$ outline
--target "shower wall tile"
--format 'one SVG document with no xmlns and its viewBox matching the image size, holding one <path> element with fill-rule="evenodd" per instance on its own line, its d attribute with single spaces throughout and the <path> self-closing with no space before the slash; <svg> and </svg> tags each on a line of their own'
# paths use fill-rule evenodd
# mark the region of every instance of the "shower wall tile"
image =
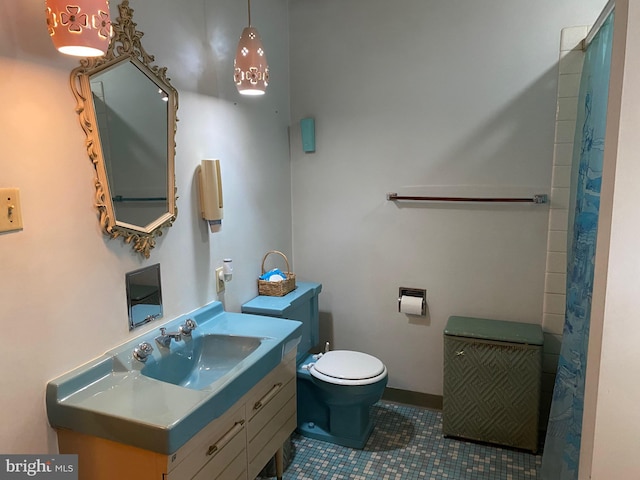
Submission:
<svg viewBox="0 0 640 480">
<path fill-rule="evenodd" d="M 548 413 L 550 408 L 560 351 L 562 338 L 561 335 L 545 332 L 544 335 L 542 371 L 541 398 L 541 421 L 540 425 L 546 426 L 548 422 Z M 559 317 L 561 321 L 555 323 L 562 324 L 564 317 Z"/>
<path fill-rule="evenodd" d="M 568 220 L 568 209 L 553 209 L 553 207 L 550 211 L 550 215 L 549 226 L 550 230 L 561 230 L 567 228 Z"/>
<path fill-rule="evenodd" d="M 571 27 L 563 28 L 561 32 L 560 50 L 562 51 L 582 49 L 582 43 L 588 32 L 589 26 L 578 26 L 576 27 Z"/>
<path fill-rule="evenodd" d="M 543 350 L 543 357 L 541 383 L 540 408 L 540 424 L 544 430 L 548 423 L 551 406 L 552 401 L 557 369 L 559 358 L 559 353 L 549 353 L 547 350 L 547 339 L 545 334 L 545 346 Z"/>
<path fill-rule="evenodd" d="M 567 249 L 567 230 L 556 231 L 550 230 L 548 236 L 548 251 L 558 253 L 566 253 Z"/>
<path fill-rule="evenodd" d="M 567 96 L 558 99 L 557 120 L 576 120 L 577 116 L 577 104 L 578 96 Z"/>
<path fill-rule="evenodd" d="M 556 371 L 559 359 L 559 355 L 555 354 L 543 353 L 542 366 L 542 372 L 551 372 Z"/>
<path fill-rule="evenodd" d="M 545 293 L 564 294 L 566 293 L 566 274 L 560 273 L 547 273 L 545 279 Z"/>
<path fill-rule="evenodd" d="M 566 260 L 567 262 L 567 254 L 560 252 L 548 252 L 547 259 L 547 266 L 546 271 L 550 273 L 566 273 L 567 267 Z"/>
<path fill-rule="evenodd" d="M 581 26 L 562 29 L 559 56 L 555 140 L 553 160 L 551 198 L 550 202 L 545 283 L 542 326 L 545 336 L 543 360 L 543 385 L 541 397 L 541 425 L 546 426 L 550 408 L 564 326 L 566 302 L 567 247 L 571 178 L 571 170 L 578 105 L 578 99 L 583 60 L 582 42 L 588 32 L 589 26 Z"/>
<path fill-rule="evenodd" d="M 584 53 L 580 50 L 570 50 L 566 51 L 562 51 L 560 56 L 559 69 L 559 74 L 564 75 L 562 74 L 581 73 L 582 71 L 583 59 Z"/>
<path fill-rule="evenodd" d="M 558 95 L 559 98 L 570 97 L 576 97 L 579 90 L 580 76 L 582 75 L 575 73 L 577 74 L 561 74 L 559 78 Z"/>
<path fill-rule="evenodd" d="M 561 337 L 563 332 L 565 315 L 563 314 L 554 314 L 546 313 L 543 317 L 543 328 L 545 332 L 555 334 Z"/>
<path fill-rule="evenodd" d="M 566 302 L 566 295 L 560 294 L 556 294 L 548 293 L 545 294 L 544 307 L 544 312 L 549 314 L 562 315 L 564 316 L 565 312 Z"/>
<path fill-rule="evenodd" d="M 562 336 L 560 335 L 544 332 L 544 344 L 543 349 L 544 353 L 554 354 L 559 355 L 561 350 Z"/>
<path fill-rule="evenodd" d="M 573 146 L 573 142 L 569 143 L 556 143 L 554 147 L 554 165 L 559 166 L 563 165 L 566 166 L 570 166 L 572 162 Z"/>
<path fill-rule="evenodd" d="M 556 122 L 556 130 L 555 143 L 573 143 L 576 125 L 576 120 L 561 120 Z"/>
<path fill-rule="evenodd" d="M 551 209 L 568 209 L 570 201 L 570 189 L 562 187 L 554 187 L 551 191 Z M 566 223 L 559 228 L 549 228 L 552 230 L 566 230 L 567 226 Z"/>
<path fill-rule="evenodd" d="M 571 166 L 554 166 L 552 176 L 552 187 L 556 187 L 567 188 L 570 186 L 571 176 Z"/>
</svg>

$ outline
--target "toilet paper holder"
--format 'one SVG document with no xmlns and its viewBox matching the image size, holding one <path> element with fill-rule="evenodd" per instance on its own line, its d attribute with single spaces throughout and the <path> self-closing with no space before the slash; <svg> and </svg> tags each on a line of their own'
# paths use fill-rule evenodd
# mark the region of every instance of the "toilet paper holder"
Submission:
<svg viewBox="0 0 640 480">
<path fill-rule="evenodd" d="M 426 315 L 426 289 L 409 288 L 405 287 L 399 287 L 398 300 L 398 312 L 402 314 L 401 305 L 401 301 L 403 296 L 413 297 L 417 297 L 422 299 L 421 313 L 422 317 Z"/>
</svg>

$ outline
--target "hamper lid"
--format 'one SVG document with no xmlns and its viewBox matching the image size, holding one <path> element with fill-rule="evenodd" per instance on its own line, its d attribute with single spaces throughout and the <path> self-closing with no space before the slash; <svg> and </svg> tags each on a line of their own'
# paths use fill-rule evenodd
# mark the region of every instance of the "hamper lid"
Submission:
<svg viewBox="0 0 640 480">
<path fill-rule="evenodd" d="M 544 340 L 541 325 L 469 317 L 451 316 L 448 321 L 444 331 L 445 335 L 515 343 L 535 345 L 542 345 Z"/>
</svg>

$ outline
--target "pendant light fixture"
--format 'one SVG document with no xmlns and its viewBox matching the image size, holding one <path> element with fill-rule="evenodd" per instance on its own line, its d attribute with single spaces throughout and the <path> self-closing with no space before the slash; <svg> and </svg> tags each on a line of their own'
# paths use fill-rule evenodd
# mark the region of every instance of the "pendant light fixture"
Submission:
<svg viewBox="0 0 640 480">
<path fill-rule="evenodd" d="M 269 79 L 269 70 L 263 46 L 259 35 L 257 29 L 251 26 L 251 11 L 250 0 L 248 0 L 248 26 L 243 29 L 237 48 L 236 55 L 234 61 L 234 80 L 239 93 L 245 95 L 261 95 L 265 93 Z"/>
<path fill-rule="evenodd" d="M 45 0 L 48 30 L 54 46 L 62 53 L 75 56 L 90 57 L 101 56 L 107 52 L 112 32 L 108 0 Z"/>
</svg>

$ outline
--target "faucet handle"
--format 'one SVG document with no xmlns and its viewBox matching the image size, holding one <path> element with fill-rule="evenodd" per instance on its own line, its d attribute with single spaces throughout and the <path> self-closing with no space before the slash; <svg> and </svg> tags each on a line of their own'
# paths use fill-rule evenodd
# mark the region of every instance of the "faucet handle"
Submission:
<svg viewBox="0 0 640 480">
<path fill-rule="evenodd" d="M 192 331 L 197 328 L 197 324 L 196 323 L 193 319 L 190 318 L 186 320 L 184 324 L 179 327 L 180 332 L 184 335 L 186 336 L 190 336 Z"/>
<path fill-rule="evenodd" d="M 132 356 L 135 359 L 141 362 L 146 362 L 148 356 L 153 352 L 153 348 L 151 344 L 147 342 L 141 342 L 138 346 L 134 348 Z"/>
</svg>

